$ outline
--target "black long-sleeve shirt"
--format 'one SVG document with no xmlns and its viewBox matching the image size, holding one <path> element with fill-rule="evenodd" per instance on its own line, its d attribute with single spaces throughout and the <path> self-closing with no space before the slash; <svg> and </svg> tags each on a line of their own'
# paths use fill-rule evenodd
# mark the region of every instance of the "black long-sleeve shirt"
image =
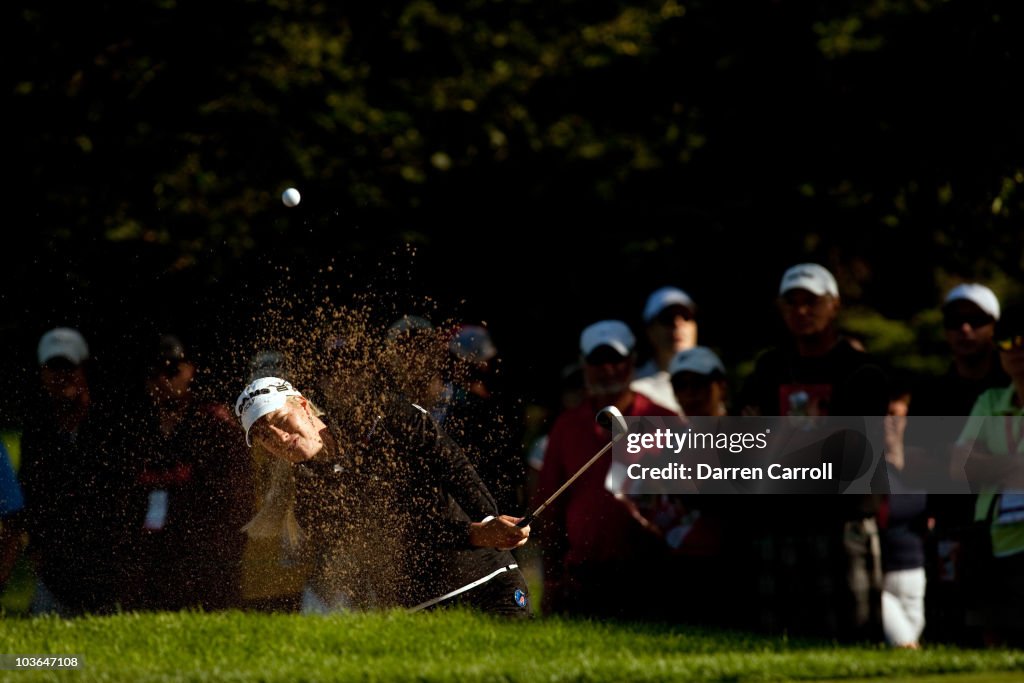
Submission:
<svg viewBox="0 0 1024 683">
<path fill-rule="evenodd" d="M 357 608 L 409 607 L 442 595 L 516 561 L 509 552 L 471 547 L 469 539 L 470 523 L 499 513 L 494 500 L 461 450 L 423 409 L 398 399 L 383 404 L 378 411 L 362 411 L 364 418 L 329 423 L 324 435 L 326 450 L 315 459 L 295 466 L 297 516 L 317 554 L 314 584 L 325 598 L 343 595 Z M 497 577 L 495 581 L 526 590 L 520 574 L 516 571 Z"/>
</svg>

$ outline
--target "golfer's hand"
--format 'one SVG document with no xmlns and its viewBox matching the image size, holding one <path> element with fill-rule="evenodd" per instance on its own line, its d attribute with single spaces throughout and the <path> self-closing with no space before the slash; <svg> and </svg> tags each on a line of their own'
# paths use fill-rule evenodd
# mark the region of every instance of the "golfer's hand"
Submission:
<svg viewBox="0 0 1024 683">
<path fill-rule="evenodd" d="M 504 550 L 509 550 L 520 547 L 528 541 L 530 526 L 519 528 L 515 524 L 523 518 L 501 515 L 487 521 L 479 523 L 472 523 L 470 529 L 470 543 L 476 547 L 489 547 Z"/>
</svg>

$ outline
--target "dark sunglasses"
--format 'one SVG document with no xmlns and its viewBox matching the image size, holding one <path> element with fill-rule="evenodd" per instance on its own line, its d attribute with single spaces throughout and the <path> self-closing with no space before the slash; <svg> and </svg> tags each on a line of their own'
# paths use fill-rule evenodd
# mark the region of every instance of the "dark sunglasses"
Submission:
<svg viewBox="0 0 1024 683">
<path fill-rule="evenodd" d="M 950 330 L 960 329 L 965 323 L 972 329 L 977 329 L 985 326 L 994 323 L 994 319 L 990 316 L 982 314 L 974 315 L 950 315 L 944 316 L 943 323 L 945 329 Z"/>
<path fill-rule="evenodd" d="M 663 326 L 670 327 L 674 325 L 677 317 L 681 317 L 686 321 L 692 321 L 694 318 L 693 312 L 683 307 L 672 307 L 661 311 L 654 319 L 655 322 Z"/>
<path fill-rule="evenodd" d="M 1003 351 L 1008 351 L 1020 349 L 1024 346 L 1024 335 L 1013 335 L 998 340 L 996 344 L 999 349 Z"/>
<path fill-rule="evenodd" d="M 601 345 L 584 358 L 585 362 L 589 365 L 596 366 L 610 364 L 618 364 L 628 360 L 630 356 L 624 356 L 610 346 Z"/>
</svg>

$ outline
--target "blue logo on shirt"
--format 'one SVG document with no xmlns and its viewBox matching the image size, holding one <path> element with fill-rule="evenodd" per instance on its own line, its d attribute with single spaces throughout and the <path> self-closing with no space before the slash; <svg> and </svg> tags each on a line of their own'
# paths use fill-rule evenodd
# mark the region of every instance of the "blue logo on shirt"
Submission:
<svg viewBox="0 0 1024 683">
<path fill-rule="evenodd" d="M 527 600 L 526 594 L 521 590 L 517 589 L 514 594 L 514 599 L 516 603 L 520 608 L 524 608 L 526 606 Z"/>
</svg>

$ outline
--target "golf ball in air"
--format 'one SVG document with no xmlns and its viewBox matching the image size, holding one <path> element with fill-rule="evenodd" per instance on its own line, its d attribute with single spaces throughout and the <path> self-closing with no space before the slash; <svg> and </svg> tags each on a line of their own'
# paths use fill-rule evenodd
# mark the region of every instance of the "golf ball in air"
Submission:
<svg viewBox="0 0 1024 683">
<path fill-rule="evenodd" d="M 294 188 L 287 188 L 282 194 L 282 202 L 288 207 L 293 207 L 299 204 L 301 196 L 298 190 Z"/>
</svg>

